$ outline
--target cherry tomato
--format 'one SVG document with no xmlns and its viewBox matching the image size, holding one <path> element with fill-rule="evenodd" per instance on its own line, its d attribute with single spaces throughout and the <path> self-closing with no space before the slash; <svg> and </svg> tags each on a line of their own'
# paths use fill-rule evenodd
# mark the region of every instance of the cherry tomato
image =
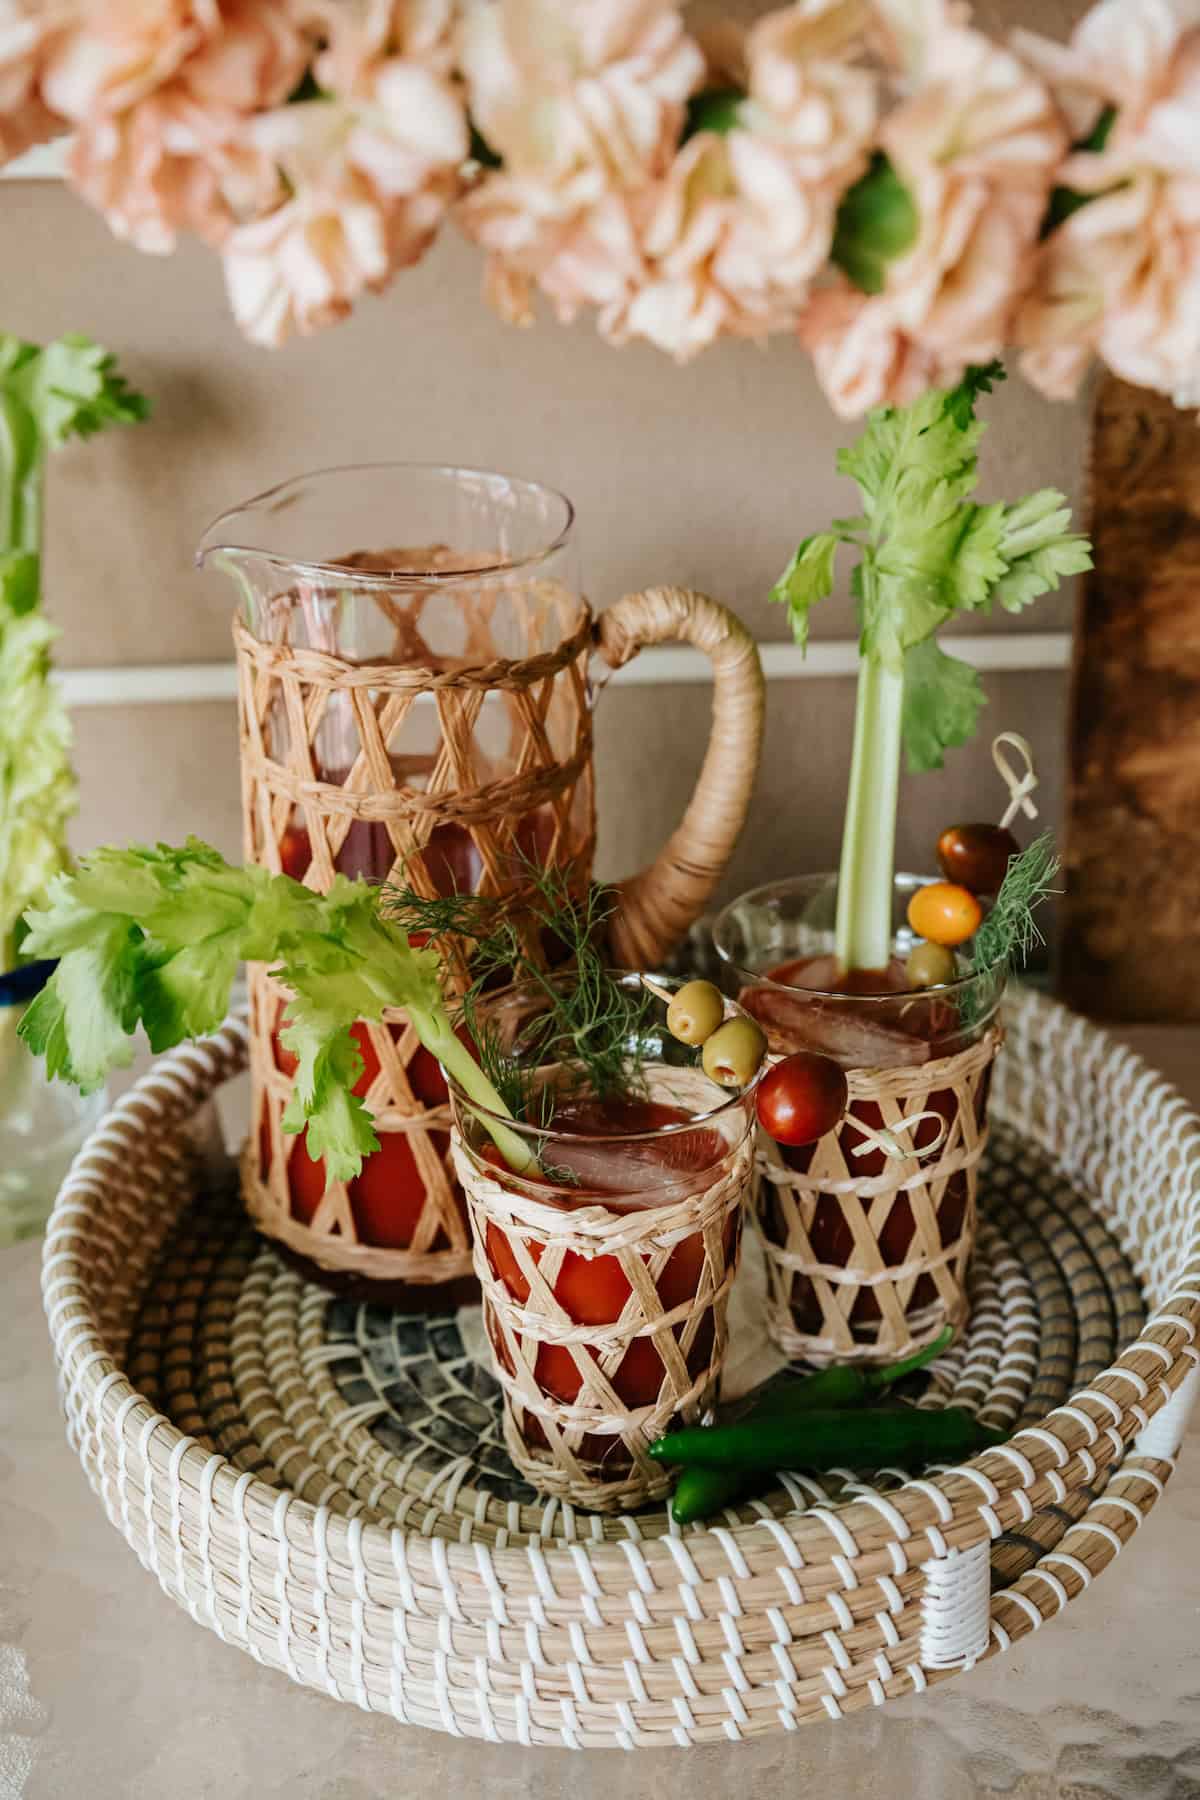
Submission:
<svg viewBox="0 0 1200 1800">
<path fill-rule="evenodd" d="M 975 894 L 994 895 L 1003 882 L 1011 858 L 1019 853 L 1019 846 L 1011 831 L 996 824 L 972 823 L 951 826 L 941 833 L 937 845 L 938 862 L 948 881 L 959 884 Z"/>
<path fill-rule="evenodd" d="M 974 894 L 964 887 L 950 882 L 935 882 L 924 887 L 912 896 L 908 906 L 908 922 L 915 933 L 932 943 L 952 947 L 964 942 L 977 930 L 982 918 L 982 909 Z"/>
<path fill-rule="evenodd" d="M 280 837 L 279 846 L 282 873 L 298 881 L 302 880 L 311 862 L 311 845 L 307 829 L 301 824 L 290 824 Z"/>
<path fill-rule="evenodd" d="M 813 1051 L 800 1051 L 784 1058 L 766 1073 L 758 1087 L 756 1104 L 759 1123 L 769 1136 L 781 1144 L 797 1146 L 813 1143 L 835 1128 L 845 1112 L 848 1100 L 846 1073 L 829 1057 Z"/>
</svg>

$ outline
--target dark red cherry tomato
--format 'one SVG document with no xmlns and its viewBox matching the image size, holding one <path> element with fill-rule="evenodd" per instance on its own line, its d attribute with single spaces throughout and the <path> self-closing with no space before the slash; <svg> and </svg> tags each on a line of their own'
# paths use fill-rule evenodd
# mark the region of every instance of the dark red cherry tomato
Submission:
<svg viewBox="0 0 1200 1800">
<path fill-rule="evenodd" d="M 848 1104 L 848 1087 L 845 1072 L 830 1058 L 813 1051 L 800 1051 L 786 1057 L 769 1070 L 758 1085 L 756 1105 L 759 1123 L 767 1134 L 781 1145 L 800 1146 L 814 1142 L 838 1126 Z"/>
<path fill-rule="evenodd" d="M 972 823 L 951 826 L 941 833 L 937 845 L 937 856 L 940 867 L 949 881 L 961 885 L 977 895 L 996 894 L 1002 884 L 1011 858 L 1019 853 L 1019 846 L 1012 832 L 1005 827 L 987 823 Z"/>
</svg>

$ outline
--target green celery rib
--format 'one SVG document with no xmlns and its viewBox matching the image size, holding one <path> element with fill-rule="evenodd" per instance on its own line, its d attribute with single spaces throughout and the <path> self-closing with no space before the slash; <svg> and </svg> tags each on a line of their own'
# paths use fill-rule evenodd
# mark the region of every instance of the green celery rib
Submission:
<svg viewBox="0 0 1200 1800">
<path fill-rule="evenodd" d="M 424 1047 L 431 1052 L 465 1092 L 485 1113 L 476 1115 L 514 1173 L 535 1176 L 540 1173 L 539 1164 L 520 1133 L 509 1129 L 500 1120 L 509 1110 L 485 1072 L 458 1038 L 447 1017 L 409 1007 L 409 1016 Z"/>
<path fill-rule="evenodd" d="M 891 955 L 895 835 L 901 753 L 904 670 L 892 670 L 870 654 L 861 662 L 857 688 L 855 730 L 839 881 L 835 946 L 841 969 L 885 969 Z"/>
</svg>

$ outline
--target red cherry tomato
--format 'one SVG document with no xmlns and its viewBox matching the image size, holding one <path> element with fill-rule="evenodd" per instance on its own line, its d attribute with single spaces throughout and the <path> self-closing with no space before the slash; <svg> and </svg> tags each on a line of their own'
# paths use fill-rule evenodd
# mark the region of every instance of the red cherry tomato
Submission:
<svg viewBox="0 0 1200 1800">
<path fill-rule="evenodd" d="M 835 1128 L 847 1109 L 848 1087 L 845 1072 L 830 1058 L 813 1051 L 799 1051 L 784 1058 L 770 1069 L 759 1083 L 756 1100 L 758 1121 L 766 1133 L 778 1143 L 796 1147 L 814 1142 Z"/>
<path fill-rule="evenodd" d="M 1012 832 L 998 824 L 968 823 L 948 827 L 940 836 L 937 843 L 937 858 L 947 881 L 958 884 L 975 894 L 991 895 L 997 893 L 1003 882 L 1011 859 L 1019 854 L 1019 846 Z"/>
<path fill-rule="evenodd" d="M 311 862 L 311 845 L 307 830 L 303 825 L 291 824 L 283 831 L 279 844 L 281 867 L 284 874 L 298 881 L 302 880 Z"/>
</svg>

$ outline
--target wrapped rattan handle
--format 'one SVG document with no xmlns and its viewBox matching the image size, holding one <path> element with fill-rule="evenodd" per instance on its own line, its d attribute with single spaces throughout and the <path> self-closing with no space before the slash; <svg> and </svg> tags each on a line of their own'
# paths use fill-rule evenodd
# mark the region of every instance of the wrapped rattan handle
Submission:
<svg viewBox="0 0 1200 1800">
<path fill-rule="evenodd" d="M 700 776 L 684 817 L 653 864 L 619 885 L 617 906 L 609 928 L 614 959 L 625 967 L 654 969 L 676 944 L 703 908 L 724 871 L 744 823 L 758 767 L 764 725 L 765 684 L 757 648 L 748 631 L 728 609 L 697 591 L 672 587 L 653 587 L 623 597 L 598 617 L 595 629 L 597 648 L 613 669 L 621 668 L 644 647 L 674 642 L 692 645 L 710 657 L 714 678 L 713 715 L 709 741 Z"/>
</svg>

